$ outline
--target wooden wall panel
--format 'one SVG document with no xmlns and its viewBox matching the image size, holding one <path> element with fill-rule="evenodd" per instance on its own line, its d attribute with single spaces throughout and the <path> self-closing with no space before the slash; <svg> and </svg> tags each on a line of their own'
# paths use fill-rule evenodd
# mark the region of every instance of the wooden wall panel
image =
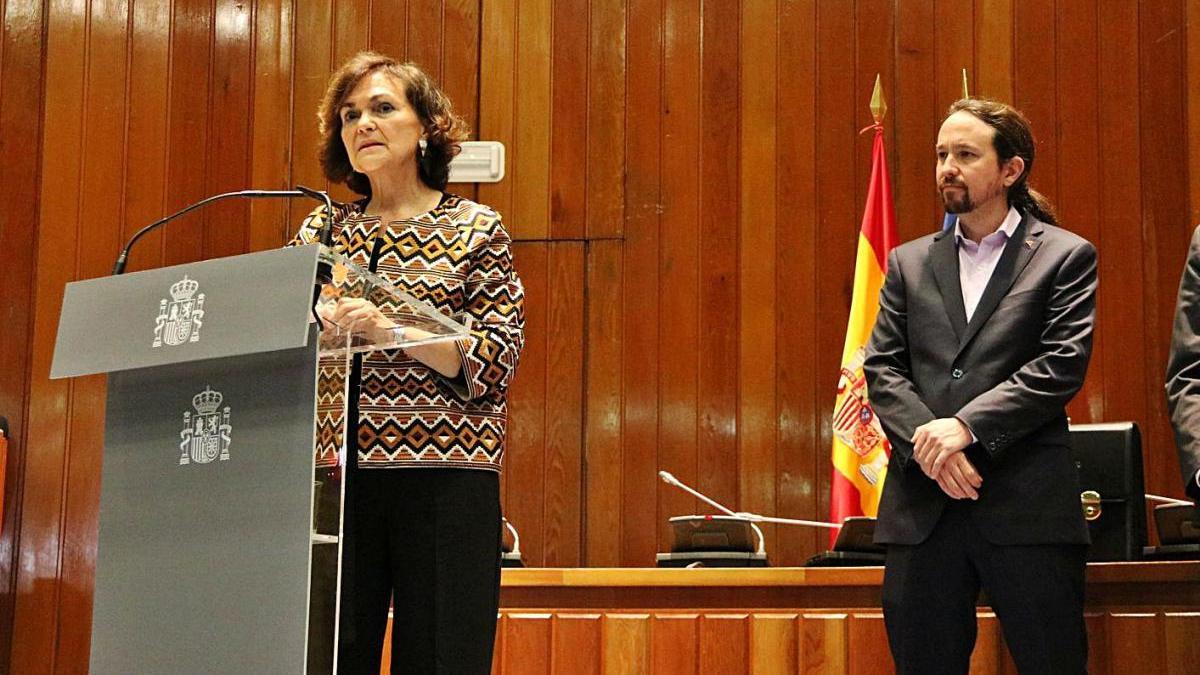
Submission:
<svg viewBox="0 0 1200 675">
<path fill-rule="evenodd" d="M 699 672 L 726 675 L 742 674 L 750 675 L 747 665 L 749 654 L 749 615 L 742 613 L 731 614 L 715 613 L 702 615 L 699 621 Z"/>
<path fill-rule="evenodd" d="M 750 661 L 754 666 L 753 672 L 790 673 L 798 672 L 799 645 L 797 635 L 799 623 L 797 615 L 784 613 L 755 615 L 751 617 L 750 640 Z"/>
<path fill-rule="evenodd" d="M 775 115 L 786 122 L 775 124 L 776 199 L 774 212 L 776 245 L 775 358 L 777 425 L 775 514 L 817 513 L 819 476 L 826 452 L 820 444 L 822 425 L 818 419 L 818 410 L 833 403 L 827 392 L 819 392 L 811 385 L 812 373 L 817 372 L 816 340 L 819 322 L 812 321 L 819 297 L 817 261 L 821 258 L 816 236 L 818 196 L 816 188 L 816 83 L 815 2 L 807 0 L 780 5 L 778 43 L 786 47 L 777 51 L 779 85 L 776 92 Z M 811 528 L 785 527 L 776 529 L 776 544 L 771 554 L 775 560 L 799 561 L 808 553 L 827 545 L 826 533 Z"/>
<path fill-rule="evenodd" d="M 642 675 L 650 672 L 650 617 L 646 614 L 625 614 L 613 613 L 605 616 L 603 620 L 603 672 L 607 675 Z"/>
<path fill-rule="evenodd" d="M 553 630 L 553 672 L 563 674 L 598 675 L 601 671 L 602 630 L 611 623 L 611 619 L 605 620 L 598 614 L 560 614 L 554 617 Z"/>
<path fill-rule="evenodd" d="M 0 649 L 12 639 L 12 666 L 24 673 L 71 667 L 86 653 L 104 390 L 101 379 L 65 383 L 46 380 L 63 284 L 106 272 L 117 246 L 139 226 L 211 192 L 238 187 L 326 186 L 315 158 L 318 142 L 314 111 L 333 66 L 366 45 L 425 64 L 481 138 L 506 143 L 509 173 L 502 183 L 452 188 L 498 208 L 516 239 L 516 263 L 529 285 L 529 346 L 514 384 L 505 508 L 522 535 L 527 564 L 644 566 L 669 545 L 668 517 L 709 509 L 654 477 L 665 469 L 732 507 L 800 518 L 823 518 L 828 512 L 830 416 L 869 162 L 867 99 L 879 72 L 890 108 L 884 127 L 902 240 L 938 228 L 942 213 L 932 183 L 932 147 L 943 110 L 961 91 L 961 70 L 968 67 L 973 91 L 1013 101 L 1029 115 L 1040 143 L 1032 183 L 1057 203 L 1064 223 L 1099 246 L 1101 283 L 1095 356 L 1083 394 L 1069 408 L 1076 422 L 1133 419 L 1143 426 L 1148 491 L 1181 494 L 1161 382 L 1178 279 L 1191 226 L 1199 216 L 1200 41 L 1191 34 L 1200 2 L 983 0 L 969 2 L 636 0 L 566 3 L 544 0 L 144 2 L 125 0 L 5 0 L 0 55 L 0 146 L 9 207 L 0 216 L 0 243 L 31 256 L 13 261 L 4 285 L 0 409 L 14 423 L 6 528 L 0 549 Z M 184 220 L 138 244 L 131 270 L 278 246 L 310 204 L 231 204 Z M 767 533 L 773 564 L 794 565 L 827 546 L 825 532 L 781 528 Z M 651 620 L 648 663 L 687 657 L 659 650 L 659 621 Z M 795 639 L 804 642 L 825 623 L 803 617 Z M 700 659 L 702 636 L 695 627 L 678 633 Z"/>
<path fill-rule="evenodd" d="M 584 561 L 586 566 L 619 566 L 623 562 L 620 556 L 622 544 L 622 511 L 621 494 L 622 442 L 621 403 L 622 371 L 619 366 L 622 352 L 621 291 L 623 262 L 620 241 L 599 241 L 589 245 L 585 286 L 587 303 L 585 383 L 584 476 L 585 503 L 584 520 Z"/>
<path fill-rule="evenodd" d="M 737 440 L 738 364 L 738 203 L 739 166 L 734 137 L 739 127 L 739 105 L 735 92 L 739 91 L 738 44 L 739 34 L 731 28 L 738 25 L 737 5 L 711 0 L 701 2 L 700 98 L 699 211 L 699 304 L 697 420 L 697 489 L 735 510 L 739 509 Z"/>
<path fill-rule="evenodd" d="M 586 614 L 563 612 L 532 613 L 502 611 L 497 642 L 504 650 L 498 650 L 493 673 L 640 673 L 669 675 L 722 673 L 819 673 L 827 675 L 894 672 L 880 614 L 859 611 L 790 613 L 784 612 L 726 613 L 713 611 L 661 610 L 639 613 L 615 609 Z M 1152 612 L 1135 614 L 1114 612 L 1093 615 L 1089 621 L 1089 673 L 1147 672 L 1179 674 L 1194 672 L 1200 616 L 1195 613 Z M 979 635 L 969 671 L 974 675 L 1017 673 L 993 613 L 980 611 Z"/>
<path fill-rule="evenodd" d="M 661 462 L 659 430 L 660 349 L 659 294 L 646 291 L 660 287 L 660 269 L 661 127 L 658 114 L 661 104 L 661 4 L 656 2 L 633 2 L 629 9 L 627 105 L 628 132 L 623 146 L 616 143 L 620 128 L 601 104 L 592 109 L 592 118 L 605 120 L 606 127 L 593 147 L 606 151 L 593 153 L 592 166 L 609 168 L 615 156 L 619 172 L 622 151 L 628 159 L 624 189 L 591 190 L 589 197 L 589 233 L 620 234 L 620 211 L 626 212 L 623 317 L 624 346 L 621 365 L 624 382 L 622 418 L 625 426 L 625 451 L 622 457 L 622 560 L 652 560 L 658 549 L 658 528 L 667 514 L 648 505 L 657 504 L 660 491 L 668 488 L 655 475 Z M 621 184 L 620 178 L 589 169 L 589 183 Z M 614 208 L 611 198 L 624 194 L 625 204 Z M 595 52 L 613 62 L 612 48 Z M 653 522 L 647 519 L 647 512 L 655 513 Z"/>
<path fill-rule="evenodd" d="M 777 183 L 775 159 L 777 155 L 778 10 L 767 3 L 743 3 L 740 17 L 741 51 L 738 94 L 743 106 L 738 126 L 740 165 L 737 197 L 741 208 L 737 222 L 738 269 L 737 311 L 737 465 L 739 509 L 759 513 L 776 513 L 777 437 L 777 380 L 776 371 L 777 257 Z M 762 526 L 767 545 L 774 549 L 776 526 Z"/>
<path fill-rule="evenodd" d="M 527 337 L 520 367 L 521 386 L 514 388 L 509 400 L 513 418 L 524 422 L 511 430 L 507 440 L 502 492 L 502 505 L 505 516 L 521 535 L 521 547 L 524 558 L 534 564 L 540 564 L 543 557 L 543 528 L 545 485 L 547 403 L 547 357 L 548 349 L 547 318 L 551 297 L 548 276 L 548 245 L 544 242 L 521 242 L 513 247 L 515 265 L 525 284 L 527 293 L 526 324 Z"/>
<path fill-rule="evenodd" d="M 1187 30 L 1182 3 L 1141 3 L 1138 7 L 1138 40 L 1143 54 L 1153 53 L 1153 58 L 1139 59 L 1139 113 L 1141 205 L 1143 235 L 1141 256 L 1144 267 L 1142 301 L 1146 309 L 1145 324 L 1140 335 L 1146 347 L 1147 405 L 1141 413 L 1148 422 L 1145 445 L 1151 449 L 1145 460 L 1147 491 L 1162 489 L 1178 495 L 1181 479 L 1173 449 L 1173 438 L 1166 420 L 1166 408 L 1162 385 L 1166 365 L 1176 295 L 1192 227 L 1187 206 L 1187 144 L 1181 141 L 1190 133 L 1186 125 L 1184 88 L 1194 89 L 1200 81 L 1200 73 L 1188 73 L 1185 79 L 1184 40 Z"/>
<path fill-rule="evenodd" d="M 663 4 L 662 35 L 661 195 L 655 206 L 658 217 L 658 287 L 672 290 L 659 294 L 657 315 L 645 319 L 657 324 L 658 379 L 659 383 L 658 470 L 666 470 L 690 485 L 698 485 L 698 437 L 700 238 L 699 171 L 674 168 L 700 166 L 700 111 L 699 102 L 700 44 L 700 13 L 697 4 L 684 0 L 673 0 Z M 658 489 L 658 542 L 668 541 L 668 517 L 697 513 L 697 499 L 665 484 Z M 639 138 L 638 124 L 630 124 L 631 138 Z M 632 101 L 639 102 L 634 88 Z M 639 196 L 631 184 L 631 195 Z"/>
<path fill-rule="evenodd" d="M 546 410 L 544 475 L 545 485 L 544 504 L 543 565 L 572 567 L 583 565 L 582 524 L 580 514 L 583 508 L 583 381 L 585 313 L 584 284 L 585 251 L 581 242 L 553 242 L 548 245 L 547 297 L 545 323 L 548 340 L 546 354 Z"/>
<path fill-rule="evenodd" d="M 43 85 L 46 43 L 43 28 L 45 10 L 43 2 L 7 0 L 0 3 L 0 157 L 0 184 L 4 185 L 6 208 L 0 210 L 0 249 L 9 252 L 0 289 L 0 414 L 10 421 L 5 484 L 0 496 L 4 503 L 4 517 L 0 524 L 0 673 L 9 672 L 7 656 L 12 650 L 20 566 L 25 560 L 20 533 L 20 526 L 29 442 L 28 420 L 31 398 L 33 348 L 36 314 L 37 231 L 41 213 L 41 188 L 43 111 L 45 92 Z"/>
</svg>

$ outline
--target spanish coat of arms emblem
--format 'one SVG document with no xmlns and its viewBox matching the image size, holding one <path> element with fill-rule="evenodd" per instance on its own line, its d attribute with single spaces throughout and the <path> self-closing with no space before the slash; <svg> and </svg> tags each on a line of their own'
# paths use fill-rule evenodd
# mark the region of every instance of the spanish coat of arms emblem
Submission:
<svg viewBox="0 0 1200 675">
<path fill-rule="evenodd" d="M 226 461 L 230 458 L 229 451 L 232 429 L 230 422 L 231 409 L 228 405 L 221 409 L 223 395 L 206 386 L 205 390 L 195 395 L 191 401 L 195 412 L 187 411 L 183 412 L 183 429 L 180 433 L 181 441 L 179 446 L 181 453 L 179 460 L 179 465 L 211 463 L 216 460 Z"/>
<path fill-rule="evenodd" d="M 205 295 L 197 292 L 199 288 L 198 282 L 186 276 L 170 287 L 170 300 L 165 298 L 160 301 L 159 313 L 156 319 L 155 334 L 152 347 L 156 348 L 164 344 L 176 346 L 189 342 L 197 342 L 200 338 L 200 330 L 204 313 L 203 307 Z"/>
</svg>

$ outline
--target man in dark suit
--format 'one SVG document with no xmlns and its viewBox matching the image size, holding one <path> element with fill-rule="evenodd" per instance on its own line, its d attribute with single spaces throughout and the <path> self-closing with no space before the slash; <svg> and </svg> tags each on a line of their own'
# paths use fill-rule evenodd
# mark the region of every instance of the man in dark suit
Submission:
<svg viewBox="0 0 1200 675">
<path fill-rule="evenodd" d="M 956 226 L 897 247 L 889 257 L 879 310 L 865 365 L 870 400 L 893 446 L 876 528 L 876 542 L 888 545 L 882 600 L 890 645 L 899 673 L 967 673 L 976 634 L 975 604 L 981 587 L 1000 620 L 1006 642 L 1021 673 L 1085 673 L 1087 644 L 1083 613 L 1087 531 L 1081 510 L 1078 473 L 1070 457 L 1066 405 L 1082 385 L 1091 350 L 1096 284 L 1096 251 L 1088 241 L 1057 227 L 1051 207 L 1027 182 L 1036 147 L 1026 118 L 1008 105 L 975 98 L 954 103 L 938 134 L 936 177 L 946 211 L 958 215 Z"/>
<path fill-rule="evenodd" d="M 1200 231 L 1199 227 L 1194 230 L 1178 293 L 1176 312 L 1166 379 L 1167 401 L 1175 433 L 1185 491 L 1193 501 L 1200 502 L 1200 334 Z"/>
</svg>

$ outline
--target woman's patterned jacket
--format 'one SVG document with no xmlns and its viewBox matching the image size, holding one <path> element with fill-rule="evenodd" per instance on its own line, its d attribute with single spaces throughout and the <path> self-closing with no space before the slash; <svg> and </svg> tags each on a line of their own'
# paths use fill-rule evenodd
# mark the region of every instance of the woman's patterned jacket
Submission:
<svg viewBox="0 0 1200 675">
<path fill-rule="evenodd" d="M 524 341 L 523 287 L 513 267 L 509 236 L 495 210 L 454 195 L 446 195 L 436 209 L 407 220 L 382 225 L 378 217 L 361 214 L 365 201 L 338 206 L 334 229 L 335 249 L 359 265 L 450 316 L 471 318 L 471 339 L 458 342 L 463 369 L 457 378 L 449 380 L 397 349 L 367 352 L 355 360 L 351 386 L 360 381 L 357 403 L 358 466 L 366 468 L 411 467 L 451 467 L 499 471 L 502 465 L 507 418 L 506 396 Z M 342 360 L 322 359 L 318 413 L 318 465 L 335 466 L 341 426 L 341 381 L 346 376 Z M 324 206 L 310 213 L 290 245 L 315 243 L 324 220 Z"/>
</svg>

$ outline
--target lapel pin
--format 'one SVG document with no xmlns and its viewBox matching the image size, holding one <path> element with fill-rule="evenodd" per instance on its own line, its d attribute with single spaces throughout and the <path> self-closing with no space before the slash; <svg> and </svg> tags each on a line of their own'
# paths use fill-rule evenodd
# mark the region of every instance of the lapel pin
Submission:
<svg viewBox="0 0 1200 675">
<path fill-rule="evenodd" d="M 1036 239 L 1031 238 L 1027 238 L 1024 243 L 1025 243 L 1026 248 L 1027 248 L 1031 250 L 1034 248 L 1035 240 Z"/>
</svg>

